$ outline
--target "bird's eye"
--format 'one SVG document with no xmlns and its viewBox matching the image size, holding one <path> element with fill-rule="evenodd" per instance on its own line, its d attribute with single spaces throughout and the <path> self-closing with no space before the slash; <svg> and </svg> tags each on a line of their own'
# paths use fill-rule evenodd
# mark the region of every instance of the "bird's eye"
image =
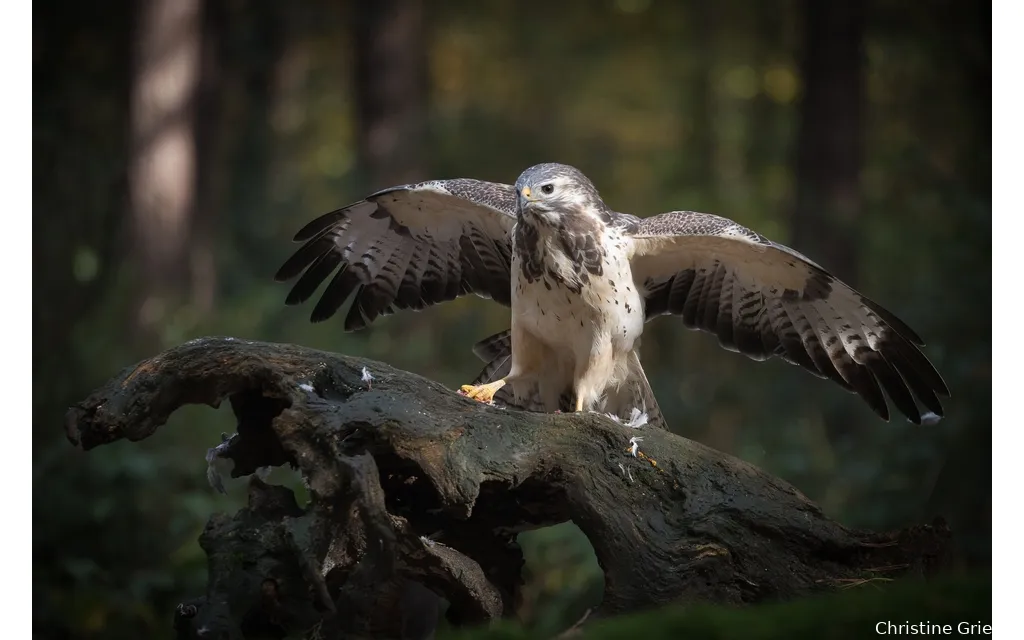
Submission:
<svg viewBox="0 0 1024 640">
<path fill-rule="evenodd" d="M 548 195 L 552 194 L 554 190 L 554 185 L 550 183 L 542 185 L 540 189 L 543 194 Z"/>
</svg>

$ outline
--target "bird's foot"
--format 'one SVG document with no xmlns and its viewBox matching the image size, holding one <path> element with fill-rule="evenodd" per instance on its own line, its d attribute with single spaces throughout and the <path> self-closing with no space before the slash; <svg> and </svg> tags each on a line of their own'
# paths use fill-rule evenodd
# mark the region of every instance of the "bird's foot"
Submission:
<svg viewBox="0 0 1024 640">
<path fill-rule="evenodd" d="M 475 400 L 486 403 L 491 403 L 495 394 L 506 384 L 504 380 L 498 380 L 494 382 L 476 386 L 470 385 L 462 385 L 460 389 L 461 393 Z"/>
</svg>

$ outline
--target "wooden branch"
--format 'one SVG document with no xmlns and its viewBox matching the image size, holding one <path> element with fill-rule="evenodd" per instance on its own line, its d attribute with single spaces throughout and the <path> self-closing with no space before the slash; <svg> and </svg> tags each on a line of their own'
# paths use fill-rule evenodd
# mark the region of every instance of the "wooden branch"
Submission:
<svg viewBox="0 0 1024 640">
<path fill-rule="evenodd" d="M 450 600 L 449 618 L 456 624 L 479 624 L 514 612 L 523 559 L 514 537 L 518 532 L 573 520 L 591 541 L 605 576 L 604 599 L 595 616 L 682 601 L 707 601 L 738 604 L 798 596 L 881 574 L 926 573 L 943 562 L 949 547 L 949 529 L 941 522 L 889 533 L 854 531 L 834 522 L 792 486 L 740 460 L 663 430 L 629 428 L 598 414 L 536 414 L 482 405 L 436 383 L 376 362 L 287 345 L 218 338 L 193 340 L 124 371 L 67 412 L 68 439 L 86 449 L 125 438 L 136 442 L 151 435 L 182 404 L 231 402 L 238 428 L 212 455 L 234 462 L 233 476 L 249 475 L 265 465 L 294 465 L 310 486 L 311 504 L 300 508 L 290 490 L 251 479 L 248 507 L 233 516 L 213 516 L 200 540 L 210 559 L 208 594 L 179 608 L 176 624 L 182 637 L 191 637 L 201 627 L 237 634 L 319 632 L 324 639 L 341 633 L 396 638 L 411 619 L 401 603 L 411 580 Z M 364 366 L 373 376 L 372 386 L 361 380 Z"/>
</svg>

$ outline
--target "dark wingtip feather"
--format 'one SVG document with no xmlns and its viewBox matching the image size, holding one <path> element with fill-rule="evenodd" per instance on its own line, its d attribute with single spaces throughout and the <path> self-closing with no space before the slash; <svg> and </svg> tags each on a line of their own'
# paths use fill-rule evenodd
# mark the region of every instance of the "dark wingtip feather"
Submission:
<svg viewBox="0 0 1024 640">
<path fill-rule="evenodd" d="M 344 321 L 344 331 L 349 332 L 360 330 L 366 327 L 368 323 L 366 318 L 362 314 L 359 303 L 352 303 Z"/>
<path fill-rule="evenodd" d="M 314 324 L 332 317 L 360 284 L 360 279 L 350 264 L 342 269 L 334 276 L 311 313 L 310 319 Z"/>
<path fill-rule="evenodd" d="M 899 357 L 898 352 L 888 345 L 883 345 L 881 352 L 892 367 L 901 375 L 913 394 L 924 406 L 929 412 L 940 418 L 944 416 L 944 410 L 937 396 L 938 389 L 934 389 L 915 369 L 907 360 Z M 925 416 L 921 415 L 923 421 Z"/>
<path fill-rule="evenodd" d="M 862 303 L 875 313 L 891 327 L 895 331 L 911 343 L 918 346 L 925 346 L 925 343 L 921 337 L 903 321 L 894 314 L 875 302 L 867 298 L 861 294 L 857 293 L 860 296 Z"/>
<path fill-rule="evenodd" d="M 877 378 L 897 409 L 915 424 L 921 424 L 921 416 L 920 411 L 907 385 L 903 379 L 889 363 L 879 354 L 872 353 L 868 361 L 867 366 Z"/>
<path fill-rule="evenodd" d="M 915 373 L 923 379 L 924 383 L 937 393 L 946 397 L 952 397 L 949 389 L 941 375 L 935 367 L 917 347 L 907 342 L 896 339 L 887 341 L 887 347 L 892 349 L 895 357 L 912 369 Z"/>
<path fill-rule="evenodd" d="M 296 305 L 306 301 L 314 294 L 316 290 L 342 262 L 342 257 L 339 251 L 328 250 L 315 261 L 309 267 L 290 291 L 285 301 L 285 305 Z"/>
<path fill-rule="evenodd" d="M 289 292 L 285 300 L 285 306 L 296 306 L 304 302 L 308 299 L 310 294 L 303 291 L 299 291 L 299 286 L 297 283 Z"/>
<path fill-rule="evenodd" d="M 293 242 L 303 242 L 315 237 L 341 220 L 346 217 L 348 210 L 360 203 L 354 203 L 354 204 L 322 215 L 309 222 L 298 231 L 293 238 Z"/>
<path fill-rule="evenodd" d="M 304 271 L 308 266 L 314 264 L 326 253 L 330 252 L 335 246 L 331 239 L 319 236 L 307 242 L 285 261 L 275 274 L 274 279 L 278 282 L 285 282 L 294 278 Z"/>
<path fill-rule="evenodd" d="M 346 331 L 354 331 L 362 329 L 371 324 L 381 315 L 386 315 L 390 307 L 394 297 L 387 289 L 383 288 L 377 282 L 360 286 L 347 315 L 344 327 Z"/>
<path fill-rule="evenodd" d="M 294 278 L 305 269 L 312 260 L 303 251 L 305 247 L 296 252 L 285 261 L 277 271 L 274 276 L 275 282 L 286 282 Z"/>
<path fill-rule="evenodd" d="M 890 422 L 890 413 L 889 408 L 883 397 L 879 404 L 875 404 L 864 395 L 858 392 L 858 395 L 867 400 L 871 409 L 879 418 L 885 422 Z"/>
<path fill-rule="evenodd" d="M 857 365 L 849 369 L 848 374 L 851 378 L 850 383 L 854 390 L 882 420 L 888 422 L 890 418 L 890 412 L 882 390 L 874 375 L 863 366 Z"/>
<path fill-rule="evenodd" d="M 322 311 L 318 311 L 316 307 L 310 314 L 310 323 L 316 324 L 324 321 L 330 318 L 333 314 L 333 312 L 328 314 L 323 313 Z"/>
</svg>

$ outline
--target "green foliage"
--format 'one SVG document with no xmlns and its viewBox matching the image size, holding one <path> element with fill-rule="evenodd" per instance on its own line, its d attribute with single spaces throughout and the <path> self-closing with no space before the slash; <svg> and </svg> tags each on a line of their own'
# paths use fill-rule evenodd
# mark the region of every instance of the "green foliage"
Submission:
<svg viewBox="0 0 1024 640">
<path fill-rule="evenodd" d="M 809 637 L 831 640 L 859 639 L 876 635 L 876 624 L 889 622 L 895 625 L 926 623 L 951 626 L 954 631 L 963 623 L 991 626 L 991 576 L 974 575 L 950 578 L 928 583 L 911 580 L 888 584 L 870 583 L 843 589 L 836 593 L 781 603 L 759 605 L 742 608 L 704 605 L 668 607 L 657 611 L 627 615 L 605 620 L 586 622 L 579 637 L 594 640 L 640 637 L 651 640 L 683 638 L 764 640 Z M 451 632 L 441 636 L 442 640 L 524 640 L 552 636 L 539 634 L 512 624 L 502 624 L 493 628 Z"/>
<path fill-rule="evenodd" d="M 600 604 L 604 583 L 603 575 L 592 548 L 583 533 L 572 523 L 521 534 L 518 538 L 526 560 L 524 575 L 525 582 L 521 596 L 522 602 L 517 612 L 524 627 L 539 635 L 545 635 L 568 626 L 577 620 L 589 609 Z"/>
</svg>

